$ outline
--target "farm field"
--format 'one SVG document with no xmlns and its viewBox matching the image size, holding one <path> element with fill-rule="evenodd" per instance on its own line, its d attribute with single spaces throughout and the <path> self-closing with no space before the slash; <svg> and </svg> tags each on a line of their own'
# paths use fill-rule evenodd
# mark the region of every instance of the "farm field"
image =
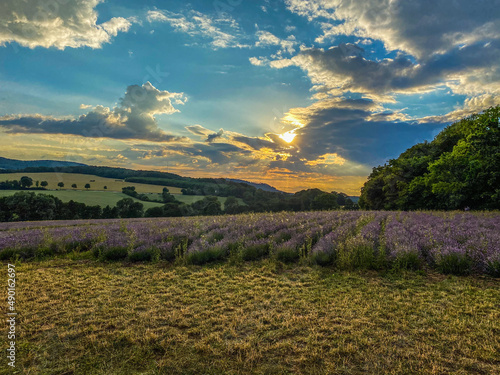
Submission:
<svg viewBox="0 0 500 375">
<path fill-rule="evenodd" d="M 131 186 L 135 186 L 138 193 L 161 193 L 164 186 L 135 183 L 126 182 L 122 180 L 118 180 L 91 175 L 67 173 L 9 173 L 5 174 L 0 174 L 0 181 L 13 180 L 20 180 L 20 177 L 27 176 L 33 179 L 33 181 L 48 181 L 48 189 L 58 189 L 57 184 L 62 181 L 65 185 L 64 190 L 73 190 L 71 187 L 72 184 L 77 184 L 78 188 L 83 190 L 86 183 L 90 183 L 91 187 L 88 191 L 103 191 L 105 186 L 107 186 L 107 191 L 121 192 L 123 187 Z M 171 194 L 182 194 L 180 188 L 174 187 L 168 187 Z M 95 182 L 90 181 L 95 180 Z"/>
<path fill-rule="evenodd" d="M 364 212 L 328 211 L 183 218 L 92 220 L 0 223 L 0 260 L 16 264 L 16 308 L 20 313 L 17 323 L 22 333 L 17 342 L 17 364 L 23 373 L 86 374 L 493 374 L 500 372 L 500 284 L 499 213 L 428 212 Z M 0 345 L 5 345 L 6 336 L 0 336 Z"/>
<path fill-rule="evenodd" d="M 431 273 L 424 276 L 412 273 L 382 276 L 374 272 L 337 272 L 329 268 L 280 264 L 268 260 L 239 264 L 227 264 L 201 267 L 174 265 L 168 263 L 140 264 L 104 263 L 88 260 L 59 259 L 17 264 L 17 309 L 19 313 L 18 328 L 22 333 L 17 341 L 17 367 L 21 373 L 48 374 L 309 374 L 494 374 L 500 373 L 500 308 L 500 284 L 498 279 L 447 276 Z M 5 346 L 6 335 L 0 335 L 0 345 Z"/>
<path fill-rule="evenodd" d="M 320 211 L 312 212 L 238 215 L 234 216 L 190 217 L 179 218 L 90 220 L 76 225 L 71 221 L 51 222 L 51 227 L 41 222 L 0 223 L 0 258 L 42 259 L 47 257 L 89 252 L 93 256 L 102 260 L 165 260 L 179 263 L 198 264 L 236 260 L 245 261 L 269 258 L 286 263 L 310 263 L 345 270 L 361 269 L 386 270 L 436 270 L 444 274 L 488 274 L 497 278 L 500 274 L 500 216 L 496 213 L 430 212 L 407 212 Z"/>
<path fill-rule="evenodd" d="M 130 198 L 137 202 L 143 203 L 145 210 L 149 208 L 163 205 L 162 203 L 148 202 L 138 200 L 120 192 L 112 191 L 93 191 L 71 190 L 42 190 L 40 191 L 32 191 L 38 194 L 43 194 L 52 195 L 60 199 L 64 202 L 68 202 L 71 200 L 89 205 L 98 205 L 102 207 L 109 205 L 112 207 L 115 206 L 118 201 L 125 198 Z M 0 197 L 12 195 L 19 191 L 13 190 L 0 190 Z"/>
<path fill-rule="evenodd" d="M 99 205 L 103 207 L 107 205 L 114 206 L 120 200 L 124 198 L 131 198 L 135 201 L 142 203 L 145 210 L 152 207 L 163 206 L 163 203 L 150 202 L 138 200 L 120 192 L 115 191 L 77 190 L 62 189 L 64 190 L 47 190 L 31 191 L 40 194 L 52 195 L 60 199 L 64 202 L 67 202 L 71 200 L 89 205 Z M 176 199 L 183 203 L 190 204 L 205 198 L 204 196 L 178 195 L 174 194 Z M 0 197 L 9 196 L 21 191 L 27 191 L 25 190 L 0 190 Z M 145 193 L 152 199 L 160 199 L 161 197 L 156 193 Z M 223 208 L 227 197 L 217 197 Z M 242 200 L 238 198 L 239 204 L 243 204 Z"/>
</svg>

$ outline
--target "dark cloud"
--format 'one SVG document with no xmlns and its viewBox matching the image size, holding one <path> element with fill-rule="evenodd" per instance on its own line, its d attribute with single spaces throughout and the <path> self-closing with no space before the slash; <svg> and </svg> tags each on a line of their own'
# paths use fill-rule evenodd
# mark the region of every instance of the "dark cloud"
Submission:
<svg viewBox="0 0 500 375">
<path fill-rule="evenodd" d="M 218 131 L 220 132 L 209 134 L 206 140 L 206 142 L 213 142 L 215 139 L 220 138 L 221 138 L 224 132 L 223 128 Z"/>
<path fill-rule="evenodd" d="M 323 154 L 337 154 L 351 162 L 373 166 L 384 162 L 389 158 L 397 157 L 401 153 L 416 143 L 432 139 L 437 130 L 441 130 L 445 125 L 433 123 L 421 124 L 413 122 L 387 120 L 393 113 L 387 112 L 378 114 L 370 111 L 346 107 L 342 102 L 337 105 L 325 106 L 312 106 L 308 108 L 299 108 L 291 110 L 291 114 L 300 119 L 306 126 L 296 130 L 297 136 L 293 142 L 301 158 L 308 160 L 315 160 Z"/>
</svg>

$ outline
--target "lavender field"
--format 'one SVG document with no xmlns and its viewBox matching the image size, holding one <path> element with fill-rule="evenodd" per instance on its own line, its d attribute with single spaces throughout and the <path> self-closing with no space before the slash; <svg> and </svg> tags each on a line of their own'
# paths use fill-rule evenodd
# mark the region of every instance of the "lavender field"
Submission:
<svg viewBox="0 0 500 375">
<path fill-rule="evenodd" d="M 268 257 L 287 263 L 304 262 L 343 269 L 373 269 L 377 270 L 398 269 L 434 269 L 446 274 L 488 274 L 495 277 L 500 276 L 500 215 L 495 213 L 431 212 L 355 212 L 330 211 L 209 217 L 145 219 L 0 223 L 0 260 L 17 259 L 26 260 L 70 256 L 87 256 L 106 261 L 121 260 L 132 261 L 164 261 L 202 265 L 206 263 L 228 260 L 250 261 Z"/>
</svg>

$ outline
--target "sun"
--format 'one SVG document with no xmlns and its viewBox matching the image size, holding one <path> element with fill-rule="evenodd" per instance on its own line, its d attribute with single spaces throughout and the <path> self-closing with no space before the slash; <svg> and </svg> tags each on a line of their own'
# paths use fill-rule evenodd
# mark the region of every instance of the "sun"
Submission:
<svg viewBox="0 0 500 375">
<path fill-rule="evenodd" d="M 293 141 L 296 136 L 296 135 L 294 132 L 294 130 L 292 130 L 285 133 L 279 135 L 279 137 L 285 141 L 285 142 L 290 143 Z"/>
</svg>

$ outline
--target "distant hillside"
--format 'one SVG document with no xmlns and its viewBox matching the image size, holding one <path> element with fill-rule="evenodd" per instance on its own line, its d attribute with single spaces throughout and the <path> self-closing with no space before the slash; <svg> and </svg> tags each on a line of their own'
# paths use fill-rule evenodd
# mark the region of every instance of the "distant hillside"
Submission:
<svg viewBox="0 0 500 375">
<path fill-rule="evenodd" d="M 353 202 L 353 203 L 357 204 L 359 201 L 360 197 L 358 196 L 348 196 L 348 198 L 350 198 Z"/>
<path fill-rule="evenodd" d="M 238 183 L 243 183 L 264 191 L 274 192 L 283 193 L 283 192 L 267 184 L 263 183 L 254 183 L 243 180 L 235 179 L 225 179 L 228 181 Z"/>
<path fill-rule="evenodd" d="M 21 170 L 27 168 L 40 167 L 57 168 L 62 167 L 83 166 L 87 165 L 79 163 L 62 161 L 46 160 L 38 160 L 26 161 L 11 159 L 0 157 L 0 169 L 9 170 Z"/>
</svg>

